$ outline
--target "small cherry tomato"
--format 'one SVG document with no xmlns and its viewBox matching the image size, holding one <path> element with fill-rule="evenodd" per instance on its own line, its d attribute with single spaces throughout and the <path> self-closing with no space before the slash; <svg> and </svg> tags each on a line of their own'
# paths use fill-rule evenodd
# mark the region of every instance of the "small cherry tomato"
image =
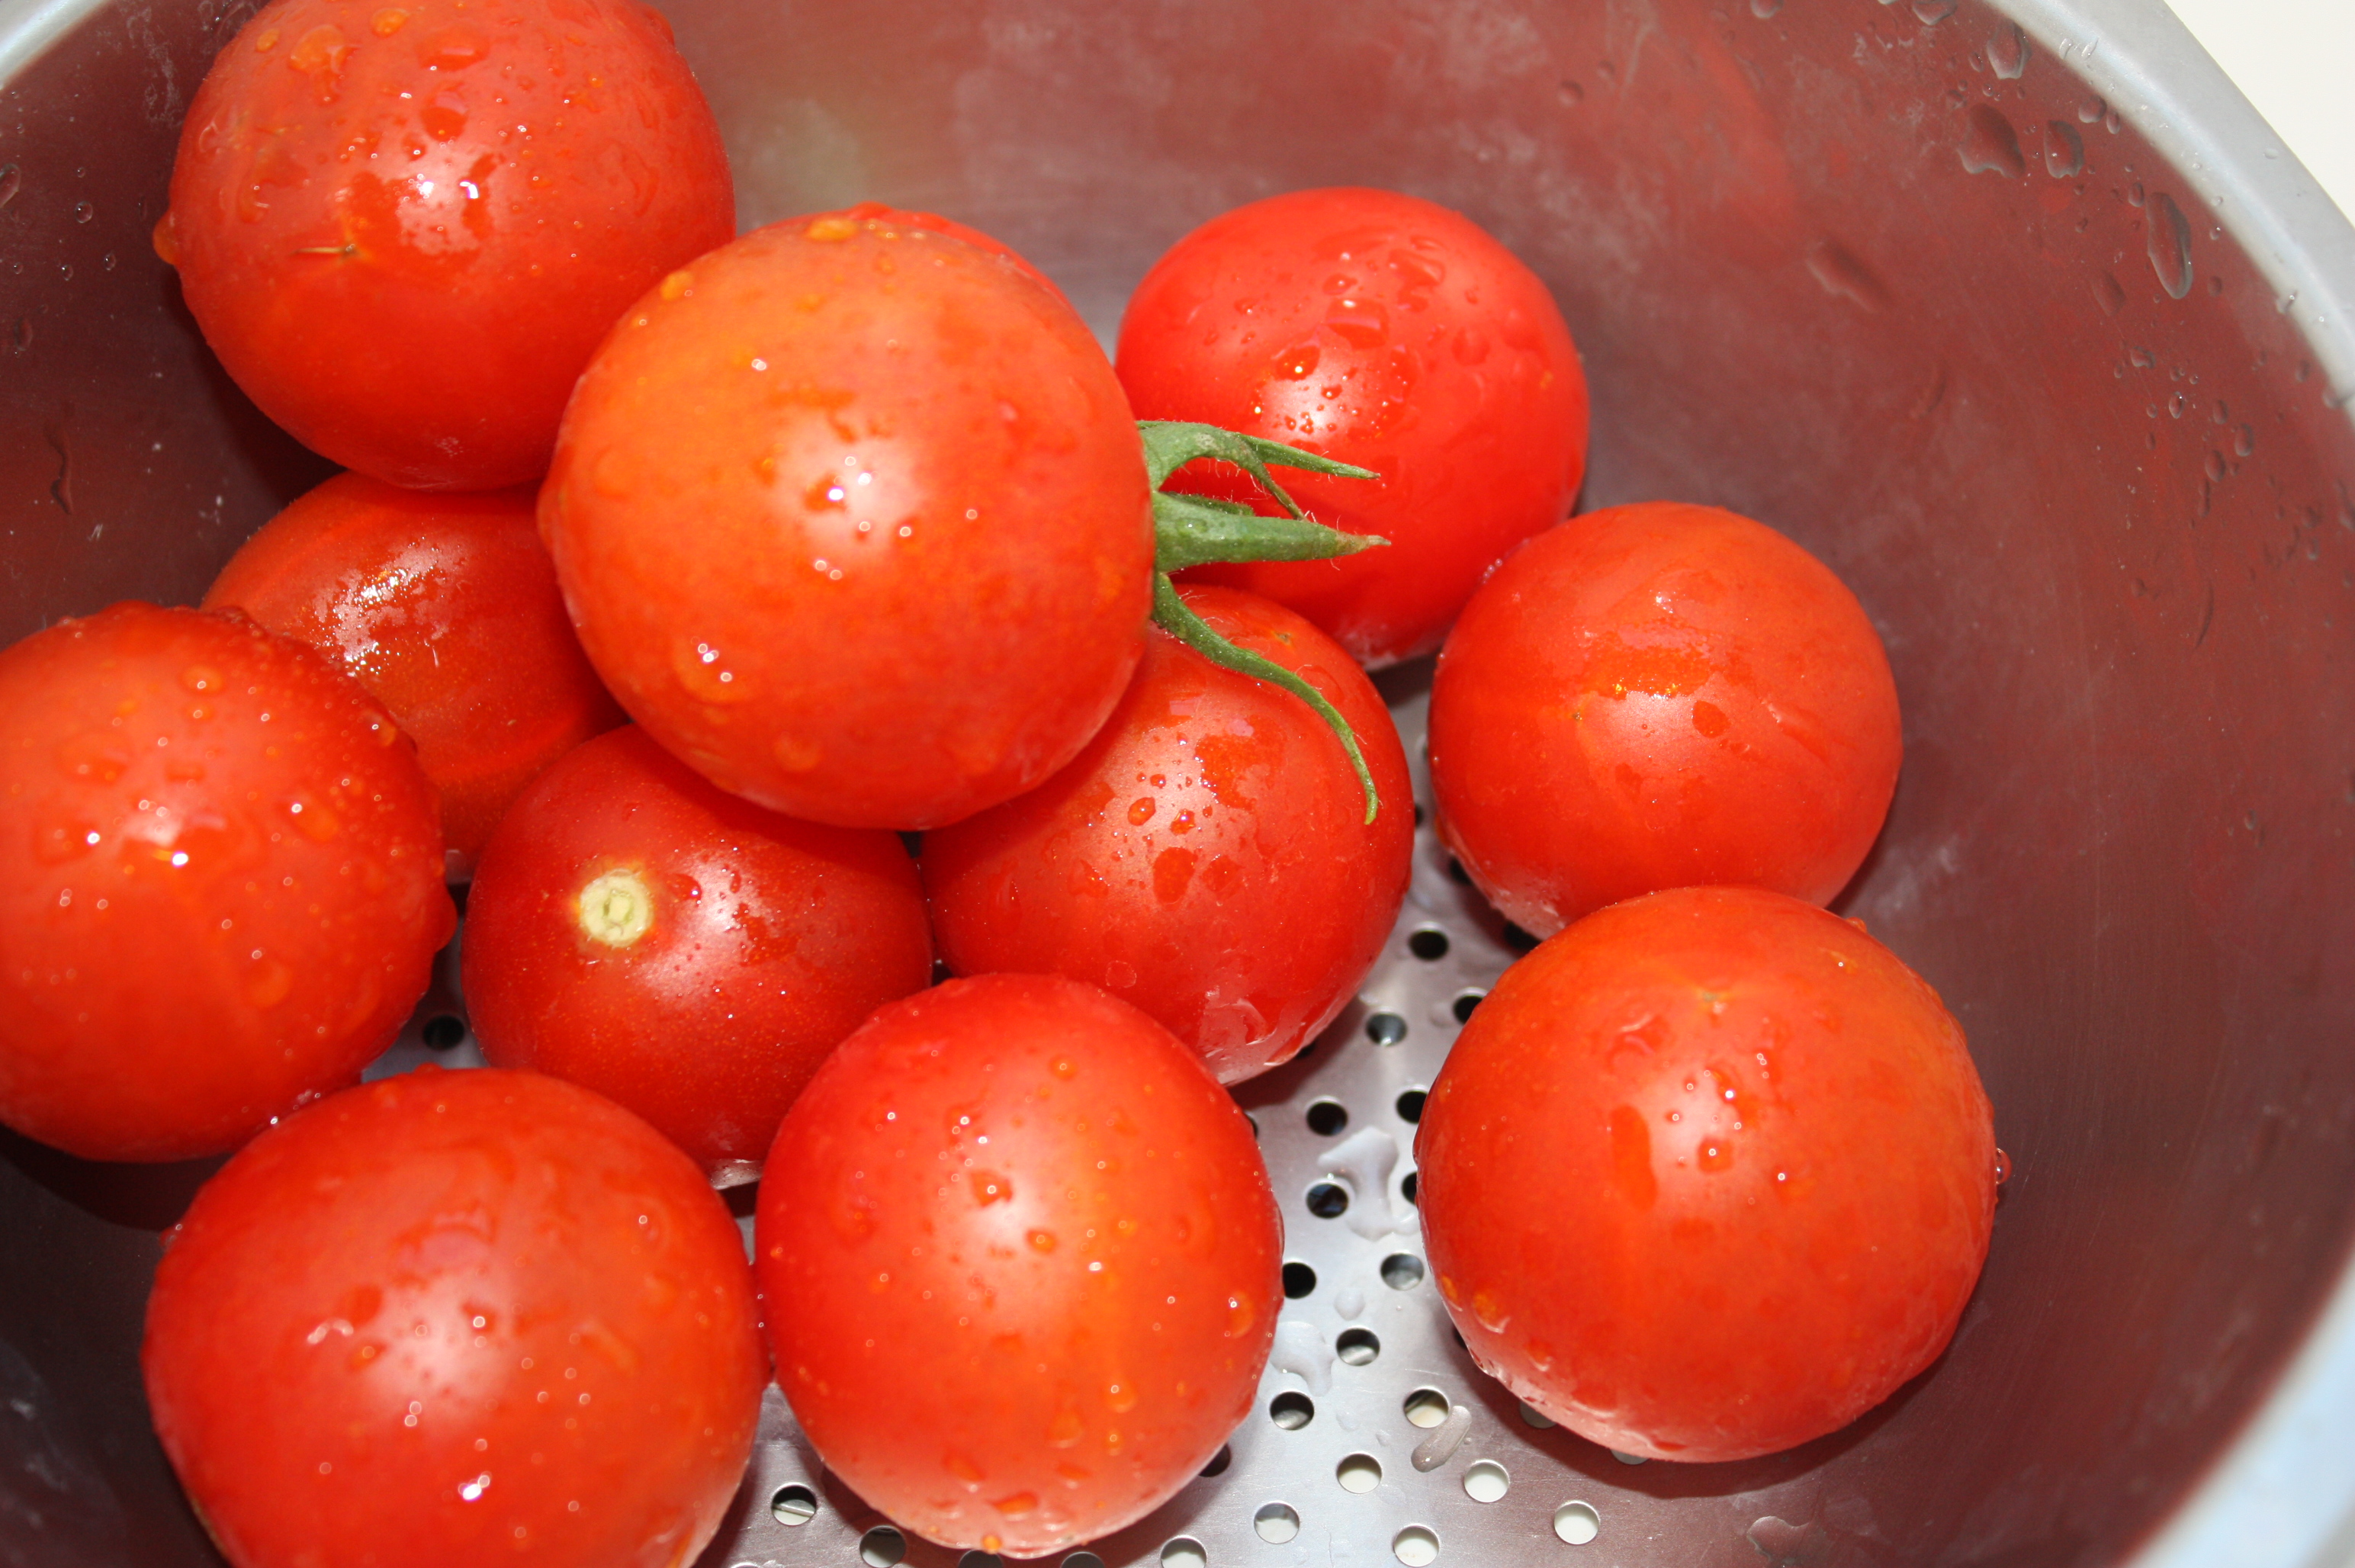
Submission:
<svg viewBox="0 0 2355 1568">
<path fill-rule="evenodd" d="M 354 1089 L 310 1107 L 253 1141 L 200 1190 L 165 1253 L 148 1304 L 142 1366 L 159 1438 L 211 1534 L 235 1568 L 307 1568 L 338 1562 L 411 1568 L 522 1561 L 561 1568 L 676 1568 L 714 1535 L 748 1462 L 766 1373 L 740 1231 L 695 1166 L 643 1123 L 590 1093 L 538 1074 L 426 1070 Z"/>
<path fill-rule="evenodd" d="M 447 867 L 453 880 L 464 880 L 510 802 L 551 762 L 623 719 L 578 646 L 534 523 L 535 492 L 520 489 L 474 495 L 424 495 L 346 473 L 298 498 L 241 546 L 207 592 L 205 609 L 236 606 L 270 629 L 311 645 L 336 662 L 389 708 L 440 792 Z"/>
<path fill-rule="evenodd" d="M 308 647 L 230 616 L 128 603 L 41 631 L 0 654 L 0 1120 L 36 1138 L 89 1158 L 163 1161 L 227 1151 L 302 1100 L 349 1083 L 392 1040 L 428 984 L 433 955 L 453 931 L 433 789 L 394 723 L 364 690 Z"/>
<path fill-rule="evenodd" d="M 1253 594 L 1191 585 L 1180 596 L 1216 633 L 1303 676 L 1351 723 L 1376 784 L 1381 809 L 1368 825 L 1362 787 L 1341 745 L 1321 717 L 1292 693 L 1216 664 L 1157 629 L 1123 701 L 1080 757 L 1036 791 L 924 837 L 922 865 L 943 955 L 955 972 L 1060 973 L 1098 984 L 1145 1010 L 1195 1049 L 1222 1083 L 1241 1081 L 1288 1059 L 1338 1013 L 1381 951 L 1407 888 L 1413 832 L 1412 789 L 1402 748 L 1378 692 L 1343 650 L 1297 615 Z"/>
<path fill-rule="evenodd" d="M 189 109 L 157 243 L 215 353 L 253 402 L 299 439 L 342 464 L 404 486 L 485 489 L 538 478 L 544 471 L 565 400 L 597 342 L 625 305 L 670 269 L 733 235 L 733 192 L 716 123 L 659 14 L 634 0 L 524 0 L 470 9 L 464 0 L 272 0 L 219 52 Z"/>
<path fill-rule="evenodd" d="M 1958 1027 L 1929 987 L 1854 923 L 1780 893 L 1707 887 L 1657 892 L 1590 914 L 1513 965 L 1471 1019 L 1429 1093 L 1416 1136 L 1419 1195 L 1430 1261 L 1451 1315 L 1476 1360 L 1522 1400 L 1592 1441 L 1634 1455 L 1700 1461 L 1742 1458 L 1787 1448 L 1845 1425 L 1931 1364 L 1950 1340 L 1990 1243 L 1997 1159 L 1989 1107 Z"/>
<path fill-rule="evenodd" d="M 1431 763 L 1441 833 L 1478 887 L 1508 918 L 1542 937 L 1602 904 L 1662 888 L 1709 883 L 1755 884 L 1822 904 L 1838 894 L 1862 862 L 1887 813 L 1902 755 L 1895 684 L 1879 637 L 1853 593 L 1814 557 L 1765 526 L 1715 507 L 1652 502 L 1589 513 L 1529 541 L 1499 568 L 1465 609 L 1437 666 L 1429 711 Z"/>
<path fill-rule="evenodd" d="M 948 983 L 882 1008 L 828 1060 L 785 1118 L 763 1174 L 756 1225 L 756 1266 L 781 1387 L 828 1469 L 899 1523 L 950 1546 L 1028 1557 L 1105 1534 L 1144 1516 L 1194 1476 L 1251 1409 L 1282 1304 L 1280 1220 L 1250 1125 L 1191 1051 L 1139 1011 L 1090 987 L 1059 976 L 990 976 Z"/>
<path fill-rule="evenodd" d="M 725 789 L 807 821 L 912 830 L 954 820 L 1031 788 L 1073 757 L 1111 709 L 1140 656 L 1150 604 L 1154 543 L 1142 444 L 1111 368 L 1075 312 L 1018 261 L 898 219 L 828 214 L 768 226 L 673 274 L 624 315 L 579 384 L 541 500 L 541 525 L 583 645 L 623 707 L 669 750 Z"/>
<path fill-rule="evenodd" d="M 803 824 L 722 793 L 631 727 L 594 739 L 556 764 L 516 804 L 493 840 L 470 894 L 463 961 L 464 992 L 480 1045 L 494 1064 L 544 1072 L 598 1091 L 645 1118 L 717 1175 L 752 1175 L 788 1106 L 826 1054 L 877 1007 L 930 984 L 932 944 L 918 873 L 896 834 Z"/>
<path fill-rule="evenodd" d="M 1197 568 L 1194 577 L 1245 588 L 1293 607 L 1369 667 L 1433 649 L 1485 571 L 1518 541 L 1568 515 L 1584 472 L 1588 390 L 1571 335 L 1544 283 L 1486 232 L 1456 213 L 1408 195 L 1359 187 L 1292 192 L 1234 209 L 1194 230 L 1155 264 L 1131 299 L 1119 333 L 1118 370 L 1139 418 L 1196 421 L 1263 437 L 1376 471 L 1380 482 L 1288 475 L 1285 485 L 1317 520 L 1348 532 L 1383 536 L 1390 547 L 1334 560 Z M 1254 489 L 1209 471 L 1185 471 L 1169 486 L 1271 507 Z"/>
</svg>

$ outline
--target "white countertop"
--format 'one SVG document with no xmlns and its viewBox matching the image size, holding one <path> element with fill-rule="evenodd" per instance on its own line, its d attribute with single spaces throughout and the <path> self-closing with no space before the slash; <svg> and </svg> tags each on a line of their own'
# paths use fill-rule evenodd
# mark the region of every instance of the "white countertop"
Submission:
<svg viewBox="0 0 2355 1568">
<path fill-rule="evenodd" d="M 2167 0 L 2172 9 L 2247 96 L 2292 154 L 2313 174 L 2343 211 L 2355 216 L 2355 0 Z"/>
</svg>

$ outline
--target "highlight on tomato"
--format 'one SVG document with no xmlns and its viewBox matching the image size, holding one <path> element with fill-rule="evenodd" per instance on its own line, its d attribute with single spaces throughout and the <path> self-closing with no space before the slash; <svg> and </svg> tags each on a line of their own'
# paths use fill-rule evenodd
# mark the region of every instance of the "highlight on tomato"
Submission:
<svg viewBox="0 0 2355 1568">
<path fill-rule="evenodd" d="M 158 1437 L 211 1535 L 235 1568 L 302 1568 L 363 1558 L 384 1568 L 440 1568 L 521 1559 L 561 1568 L 666 1568 L 690 1561 L 718 1530 L 749 1459 L 767 1373 L 740 1230 L 694 1164 L 643 1122 L 585 1090 L 536 1073 L 428 1069 L 332 1095 L 262 1134 L 201 1188 L 162 1258 L 147 1308 L 142 1370 Z"/>
<path fill-rule="evenodd" d="M 1389 548 L 1337 559 L 1207 565 L 1194 578 L 1245 588 L 1294 608 L 1371 667 L 1434 649 L 1487 570 L 1520 540 L 1569 514 L 1585 471 L 1587 385 L 1569 331 L 1545 283 L 1485 230 L 1453 210 L 1395 191 L 1339 187 L 1284 193 L 1221 214 L 1178 241 L 1139 284 L 1122 320 L 1116 357 L 1120 378 L 1140 418 L 1201 422 L 1284 443 L 1374 472 L 1374 483 L 1307 475 L 1295 486 L 1306 511 L 1333 528 L 1387 539 Z M 1209 468 L 1182 475 L 1178 488 L 1236 501 L 1253 498 L 1235 475 Z"/>
<path fill-rule="evenodd" d="M 394 1039 L 427 986 L 434 954 L 454 929 L 433 787 L 390 718 L 368 694 L 312 649 L 238 617 L 129 603 L 46 628 L 0 653 L 0 1120 L 38 1140 L 91 1159 L 163 1161 L 227 1151 L 301 1102 L 348 1083 Z"/>
<path fill-rule="evenodd" d="M 1286 1061 L 1337 1015 L 1382 950 L 1407 888 L 1414 824 L 1405 754 L 1379 693 L 1345 651 L 1299 616 L 1255 595 L 1203 584 L 1179 590 L 1185 606 L 1222 637 L 1304 677 L 1347 719 L 1384 805 L 1369 823 L 1361 784 L 1337 735 L 1294 693 L 1219 663 L 1158 629 L 1118 707 L 1079 757 L 1036 790 L 923 837 L 922 869 L 943 955 L 955 973 L 1059 973 L 1098 985 L 1145 1010 L 1199 1053 L 1220 1081 L 1233 1083 Z"/>
<path fill-rule="evenodd" d="M 1731 1460 L 1779 1451 L 1843 1427 L 1930 1365 L 1949 1342 L 1988 1252 L 1998 1175 L 1991 1113 L 1960 1029 L 1930 987 L 1855 923 L 1776 891 L 1723 887 L 1669 890 L 1610 906 L 1568 927 L 1507 971 L 1456 1040 L 1425 1102 L 1417 1133 L 1418 1195 L 1429 1261 L 1452 1318 L 1476 1360 L 1529 1404 L 1593 1441 L 1630 1455 L 1695 1461 Z"/>
<path fill-rule="evenodd" d="M 1508 918 L 1540 937 L 1611 901 L 1675 886 L 1741 882 L 1828 904 L 1853 877 L 1878 835 L 1894 792 L 1903 746 L 1897 694 L 1883 645 L 1859 600 L 1821 561 L 1764 524 L 1716 507 L 1656 501 L 1587 513 L 1527 542 L 1482 585 L 1451 634 L 1435 671 L 1430 705 L 1430 758 L 1440 834 L 1481 891 Z"/>
<path fill-rule="evenodd" d="M 1028 1558 L 1111 1532 L 1149 1513 L 1198 1472 L 1251 1409 L 1282 1306 L 1280 1219 L 1250 1124 L 1191 1051 L 1132 1006 L 1062 976 L 990 976 L 950 981 L 880 1009 L 823 1065 L 782 1125 L 761 1185 L 755 1263 L 781 1388 L 827 1469 L 899 1524 L 950 1546 Z"/>
<path fill-rule="evenodd" d="M 156 241 L 212 349 L 243 391 L 297 439 L 341 464 L 397 485 L 434 489 L 498 488 L 543 475 L 568 394 L 600 338 L 624 306 L 667 271 L 733 236 L 733 189 L 716 122 L 658 11 L 635 0 L 507 0 L 492 7 L 454 0 L 270 0 L 216 57 L 189 109 Z"/>
<path fill-rule="evenodd" d="M 265 626 L 320 649 L 383 703 L 409 738 L 441 795 L 446 868 L 452 880 L 464 880 L 509 805 L 551 762 L 624 719 L 581 652 L 535 525 L 535 492 L 523 488 L 473 494 L 414 492 L 347 472 L 296 499 L 240 547 L 205 595 L 204 608 L 238 607 Z"/>
<path fill-rule="evenodd" d="M 495 1065 L 543 1072 L 594 1089 L 646 1119 L 722 1181 L 753 1179 L 787 1108 L 827 1054 L 878 1007 L 931 984 L 932 942 L 918 872 L 896 834 L 800 823 L 717 790 L 632 725 L 594 739 L 555 763 L 508 812 L 485 855 L 469 899 L 462 977 L 480 1048 Z"/>
</svg>

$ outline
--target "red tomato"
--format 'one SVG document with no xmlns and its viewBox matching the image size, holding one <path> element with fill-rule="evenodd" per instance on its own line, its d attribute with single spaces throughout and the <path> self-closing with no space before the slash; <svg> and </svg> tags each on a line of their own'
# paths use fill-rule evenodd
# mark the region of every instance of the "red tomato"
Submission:
<svg viewBox="0 0 2355 1568">
<path fill-rule="evenodd" d="M 311 645 L 336 661 L 391 711 L 440 792 L 448 869 L 462 880 L 511 801 L 548 765 L 584 740 L 623 720 L 571 634 L 548 555 L 536 536 L 532 490 L 430 496 L 346 473 L 301 497 L 246 541 L 207 592 L 204 608 L 239 607 L 267 627 Z"/>
<path fill-rule="evenodd" d="M 1630 1454 L 1691 1460 L 1734 1459 L 1781 1450 L 1843 1426 L 1933 1362 L 1950 1339 L 1990 1243 L 1997 1159 L 1989 1109 L 1960 1030 L 1929 987 L 1854 923 L 1775 892 L 1718 887 L 1659 892 L 1590 914 L 1508 970 L 1455 1045 L 1425 1103 L 1415 1143 L 1428 1254 L 1448 1308 L 1474 1357 L 1519 1397 L 1591 1440 Z"/>
<path fill-rule="evenodd" d="M 129 603 L 47 629 L 0 653 L 0 1120 L 36 1138 L 92 1159 L 170 1160 L 229 1150 L 301 1100 L 348 1083 L 392 1040 L 428 984 L 433 955 L 453 930 L 432 787 L 392 722 L 364 691 L 308 648 L 238 618 Z"/>
<path fill-rule="evenodd" d="M 1201 568 L 1193 575 L 1249 589 L 1293 607 L 1370 667 L 1433 649 L 1485 571 L 1520 539 L 1557 522 L 1570 511 L 1584 471 L 1588 409 L 1585 381 L 1569 332 L 1545 284 L 1482 229 L 1452 211 L 1393 191 L 1339 188 L 1289 193 L 1237 208 L 1194 230 L 1155 264 L 1130 301 L 1118 339 L 1118 373 L 1140 418 L 1198 421 L 1284 443 L 1376 471 L 1380 483 L 1288 474 L 1283 483 L 1317 520 L 1348 532 L 1383 536 L 1391 546 L 1337 560 Z M 1187 470 L 1170 486 L 1273 507 L 1234 475 Z"/>
<path fill-rule="evenodd" d="M 1092 987 L 1058 976 L 993 976 L 951 982 L 881 1009 L 828 1060 L 784 1120 L 760 1188 L 756 1265 L 781 1386 L 826 1466 L 893 1520 L 943 1543 L 1028 1557 L 1109 1532 L 1144 1516 L 1195 1475 L 1250 1410 L 1282 1305 L 1280 1220 L 1250 1125 L 1190 1051 L 1143 1014 Z"/>
<path fill-rule="evenodd" d="M 440 1568 L 510 1561 L 568 1568 L 677 1568 L 713 1536 L 749 1459 L 766 1371 L 740 1231 L 693 1165 L 640 1121 L 587 1092 L 538 1074 L 428 1070 L 335 1095 L 256 1139 L 200 1190 L 164 1255 L 148 1305 L 142 1365 L 158 1436 L 215 1540 L 236 1568 Z"/>
<path fill-rule="evenodd" d="M 1867 854 L 1890 805 L 1902 751 L 1897 696 L 1882 645 L 1856 597 L 1814 557 L 1764 526 L 1715 507 L 1655 502 L 1587 514 L 1530 541 L 1499 568 L 1466 608 L 1437 665 L 1430 707 L 1430 754 L 1441 834 L 1484 893 L 1512 921 L 1543 937 L 1601 905 L 1659 888 L 1745 882 L 1823 904 L 1840 891 Z"/>
<path fill-rule="evenodd" d="M 1239 1082 L 1288 1059 L 1336 1016 L 1381 951 L 1407 888 L 1413 833 L 1412 785 L 1397 733 L 1377 691 L 1345 652 L 1297 615 L 1252 594 L 1202 585 L 1180 591 L 1185 602 L 1221 635 L 1303 676 L 1349 720 L 1375 779 L 1382 807 L 1374 824 L 1364 823 L 1364 792 L 1340 743 L 1320 717 L 1292 694 L 1214 663 L 1157 630 L 1121 705 L 1079 758 L 1036 791 L 924 837 L 922 870 L 943 955 L 956 972 L 1060 973 L 1099 984 L 1139 1007 L 1195 1049 L 1222 1083 Z"/>
<path fill-rule="evenodd" d="M 596 738 L 559 763 L 516 805 L 494 838 L 471 892 L 463 956 L 464 996 L 484 1051 L 496 1065 L 543 1071 L 598 1091 L 643 1116 L 716 1174 L 748 1176 L 767 1151 L 780 1118 L 822 1060 L 877 1007 L 930 984 L 932 944 L 918 874 L 896 834 L 798 823 L 719 792 L 633 727 Z"/>
<path fill-rule="evenodd" d="M 1075 755 L 1117 699 L 1143 648 L 1154 546 L 1141 443 L 1112 370 L 1076 314 L 1018 261 L 894 219 L 834 214 L 771 225 L 674 274 L 623 317 L 580 383 L 542 497 L 541 523 L 584 646 L 625 709 L 670 750 L 725 789 L 808 821 L 906 829 L 950 822 L 1031 788 Z"/>
<path fill-rule="evenodd" d="M 509 0 L 487 8 L 458 0 L 272 0 L 217 58 L 188 112 L 156 249 L 178 270 L 187 304 L 230 375 L 267 414 L 336 463 L 400 485 L 436 488 L 495 487 L 543 474 L 564 401 L 600 337 L 627 304 L 672 267 L 727 240 L 734 231 L 732 188 L 716 123 L 658 13 L 632 0 Z"/>
</svg>

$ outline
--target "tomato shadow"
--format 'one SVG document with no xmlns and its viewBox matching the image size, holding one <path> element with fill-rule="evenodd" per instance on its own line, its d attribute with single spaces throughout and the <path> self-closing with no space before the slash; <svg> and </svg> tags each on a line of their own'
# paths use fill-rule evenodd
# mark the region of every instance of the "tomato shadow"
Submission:
<svg viewBox="0 0 2355 1568">
<path fill-rule="evenodd" d="M 83 1212 L 115 1226 L 158 1233 L 177 1223 L 200 1187 L 222 1166 L 226 1155 L 157 1165 L 85 1160 L 39 1143 L 9 1129 L 0 1128 L 0 1158 L 33 1184 Z"/>
<path fill-rule="evenodd" d="M 1907 1406 L 1940 1364 L 1934 1362 L 1881 1403 L 1838 1431 L 1787 1450 L 1751 1459 L 1705 1463 L 1651 1460 L 1633 1465 L 1616 1457 L 1612 1450 L 1560 1426 L 1532 1427 L 1523 1415 L 1521 1402 L 1498 1381 L 1483 1375 L 1468 1381 L 1471 1392 L 1487 1406 L 1493 1417 L 1563 1466 L 1597 1483 L 1663 1500 L 1696 1498 L 1730 1499 L 1782 1487 L 1828 1465 L 1868 1441 Z"/>
</svg>

